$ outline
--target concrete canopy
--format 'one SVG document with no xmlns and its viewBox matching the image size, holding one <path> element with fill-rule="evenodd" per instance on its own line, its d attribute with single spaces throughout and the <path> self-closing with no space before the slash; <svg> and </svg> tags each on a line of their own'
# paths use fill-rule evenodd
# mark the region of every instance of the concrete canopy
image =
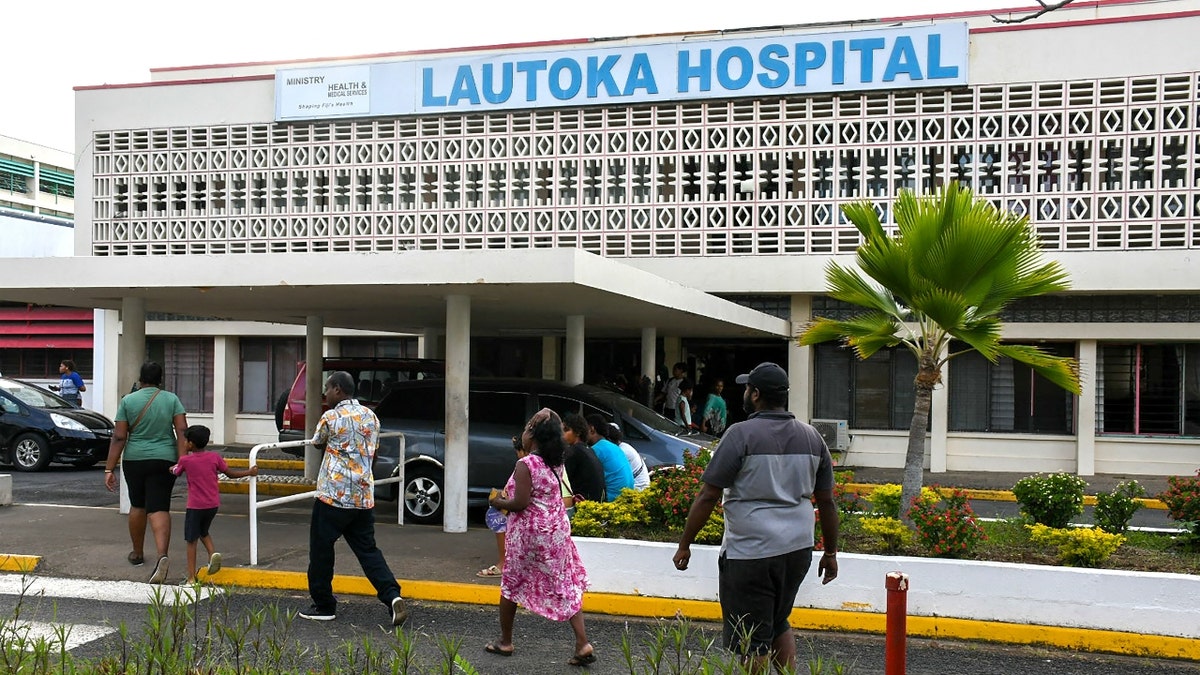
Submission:
<svg viewBox="0 0 1200 675">
<path fill-rule="evenodd" d="M 564 329 L 566 315 L 585 315 L 587 337 L 636 337 L 643 328 L 656 328 L 659 335 L 722 337 L 789 337 L 791 323 L 621 263 L 576 249 L 531 249 L 494 251 L 406 251 L 394 253 L 330 253 L 42 258 L 5 258 L 0 276 L 0 300 L 30 303 L 120 310 L 123 297 L 143 298 L 146 311 L 228 320 L 247 320 L 304 325 L 307 316 L 321 316 L 326 327 L 420 333 L 424 328 L 445 326 L 447 295 L 470 296 L 472 335 L 551 335 Z"/>
</svg>

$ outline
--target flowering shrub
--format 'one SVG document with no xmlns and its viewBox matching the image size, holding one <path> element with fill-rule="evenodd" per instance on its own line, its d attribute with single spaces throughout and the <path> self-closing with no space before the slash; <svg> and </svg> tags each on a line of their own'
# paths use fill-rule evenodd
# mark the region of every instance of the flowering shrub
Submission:
<svg viewBox="0 0 1200 675">
<path fill-rule="evenodd" d="M 839 513 L 853 513 L 863 511 L 862 501 L 857 493 L 849 490 L 847 486 L 854 481 L 854 472 L 849 470 L 834 471 L 835 482 L 833 492 L 834 503 L 838 506 Z"/>
<path fill-rule="evenodd" d="M 1145 489 L 1135 480 L 1120 483 L 1111 493 L 1102 493 L 1097 495 L 1097 503 L 1094 510 L 1096 525 L 1105 532 L 1119 534 L 1125 532 L 1131 519 L 1136 511 L 1143 506 L 1137 499 L 1145 496 Z"/>
<path fill-rule="evenodd" d="M 578 503 L 571 524 L 572 535 L 578 536 L 603 537 L 613 535 L 623 529 L 647 525 L 651 522 L 647 512 L 646 492 L 626 489 L 613 502 L 585 501 Z"/>
<path fill-rule="evenodd" d="M 1167 505 L 1169 518 L 1186 524 L 1194 537 L 1200 537 L 1200 470 L 1195 478 L 1176 476 L 1168 477 L 1168 490 L 1156 496 Z"/>
<path fill-rule="evenodd" d="M 877 486 L 872 493 L 866 496 L 866 500 L 870 502 L 872 506 L 871 512 L 879 516 L 899 519 L 900 515 L 900 503 L 902 491 L 902 485 L 889 483 Z M 919 499 L 928 502 L 937 502 L 941 497 L 936 491 L 928 487 L 923 487 Z"/>
<path fill-rule="evenodd" d="M 701 477 L 711 458 L 712 452 L 710 448 L 702 448 L 694 455 L 685 451 L 682 466 L 656 471 L 646 492 L 646 503 L 650 522 L 660 523 L 670 530 L 681 530 L 685 523 L 691 505 L 702 485 Z M 718 504 L 713 513 L 723 516 L 722 506 Z"/>
<path fill-rule="evenodd" d="M 903 547 L 911 542 L 913 538 L 912 532 L 898 518 L 884 517 L 866 517 L 859 522 L 864 533 L 876 539 L 889 554 L 895 554 Z"/>
<path fill-rule="evenodd" d="M 1028 526 L 1031 541 L 1036 544 L 1058 546 L 1059 560 L 1066 566 L 1095 567 L 1105 560 L 1124 543 L 1125 539 L 1122 535 L 1109 533 L 1097 528 L 1052 528 L 1042 524 Z"/>
<path fill-rule="evenodd" d="M 950 495 L 933 502 L 922 496 L 915 499 L 909 514 L 916 530 L 915 536 L 918 544 L 933 556 L 962 557 L 970 554 L 979 542 L 986 540 L 986 534 L 977 520 L 964 492 L 956 489 Z"/>
<path fill-rule="evenodd" d="M 1083 494 L 1087 483 L 1077 476 L 1066 473 L 1057 473 L 1045 475 L 1039 474 L 1018 480 L 1012 491 L 1020 504 L 1022 512 L 1033 519 L 1035 523 L 1042 524 L 1055 528 L 1066 528 L 1072 518 L 1083 512 Z"/>
</svg>

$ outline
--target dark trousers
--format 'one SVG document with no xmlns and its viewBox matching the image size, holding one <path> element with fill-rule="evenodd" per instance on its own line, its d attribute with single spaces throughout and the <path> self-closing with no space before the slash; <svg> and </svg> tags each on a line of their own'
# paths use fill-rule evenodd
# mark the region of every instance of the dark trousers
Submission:
<svg viewBox="0 0 1200 675">
<path fill-rule="evenodd" d="M 307 573 L 310 595 L 319 611 L 335 612 L 337 601 L 332 591 L 335 558 L 334 543 L 343 536 L 357 558 L 365 575 L 376 590 L 378 599 L 389 607 L 394 599 L 400 596 L 400 587 L 376 543 L 374 533 L 374 509 L 351 509 L 334 507 L 315 499 L 310 526 L 310 560 Z"/>
</svg>

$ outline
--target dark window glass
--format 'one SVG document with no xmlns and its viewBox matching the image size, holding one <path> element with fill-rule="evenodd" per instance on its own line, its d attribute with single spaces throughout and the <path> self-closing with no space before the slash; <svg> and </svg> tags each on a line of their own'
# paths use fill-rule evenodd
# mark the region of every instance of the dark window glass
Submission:
<svg viewBox="0 0 1200 675">
<path fill-rule="evenodd" d="M 214 349 L 212 338 L 167 338 L 147 340 L 147 350 L 150 358 L 160 363 L 164 370 L 164 388 L 176 394 L 187 412 L 213 412 Z"/>
<path fill-rule="evenodd" d="M 953 358 L 948 371 L 949 431 L 964 431 L 1054 434 L 1073 434 L 1073 395 L 1037 374 L 1027 365 L 1002 357 L 994 365 L 976 352 L 970 351 Z M 1040 344 L 1043 350 L 1056 356 L 1074 356 L 1074 345 L 1070 343 Z M 955 343 L 951 345 L 952 353 L 966 349 L 965 345 Z"/>
<path fill-rule="evenodd" d="M 846 419 L 851 427 L 862 429 L 906 430 L 910 426 L 915 398 L 914 378 L 917 370 L 916 359 L 905 347 L 881 350 L 866 360 L 859 360 L 853 351 L 833 344 L 815 346 L 815 376 L 814 416 L 823 419 Z"/>
<path fill-rule="evenodd" d="M 443 388 L 427 386 L 399 388 L 384 397 L 375 411 L 380 418 L 396 418 L 420 420 L 433 422 L 445 420 L 445 396 Z"/>
<path fill-rule="evenodd" d="M 1184 344 L 1121 344 L 1103 345 L 1099 351 L 1100 373 L 1097 412 L 1097 430 L 1102 433 L 1179 436 L 1200 436 L 1200 350 L 1200 343 Z"/>
<path fill-rule="evenodd" d="M 271 413 L 274 409 L 274 404 L 282 394 L 289 390 L 298 371 L 298 363 L 304 355 L 304 340 L 297 338 L 246 338 L 241 340 L 241 383 L 239 411 L 245 413 Z"/>
<path fill-rule="evenodd" d="M 471 392 L 469 396 L 469 418 L 471 423 L 495 424 L 511 426 L 515 429 L 519 428 L 527 419 L 526 408 L 526 395 L 522 393 L 500 392 Z"/>
</svg>

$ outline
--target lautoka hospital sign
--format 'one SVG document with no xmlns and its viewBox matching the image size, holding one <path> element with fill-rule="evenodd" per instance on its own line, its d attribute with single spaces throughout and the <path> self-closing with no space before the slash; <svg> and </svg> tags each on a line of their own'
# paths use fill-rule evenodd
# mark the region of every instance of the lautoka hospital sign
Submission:
<svg viewBox="0 0 1200 675">
<path fill-rule="evenodd" d="M 676 100 L 798 95 L 861 90 L 952 86 L 967 84 L 969 31 L 965 22 L 900 28 L 826 33 L 800 33 L 751 38 L 680 39 L 667 43 L 578 48 L 555 51 L 508 51 L 413 60 L 277 70 L 275 78 L 275 120 L 282 121 L 352 117 L 418 115 L 549 107 L 632 104 Z"/>
</svg>

